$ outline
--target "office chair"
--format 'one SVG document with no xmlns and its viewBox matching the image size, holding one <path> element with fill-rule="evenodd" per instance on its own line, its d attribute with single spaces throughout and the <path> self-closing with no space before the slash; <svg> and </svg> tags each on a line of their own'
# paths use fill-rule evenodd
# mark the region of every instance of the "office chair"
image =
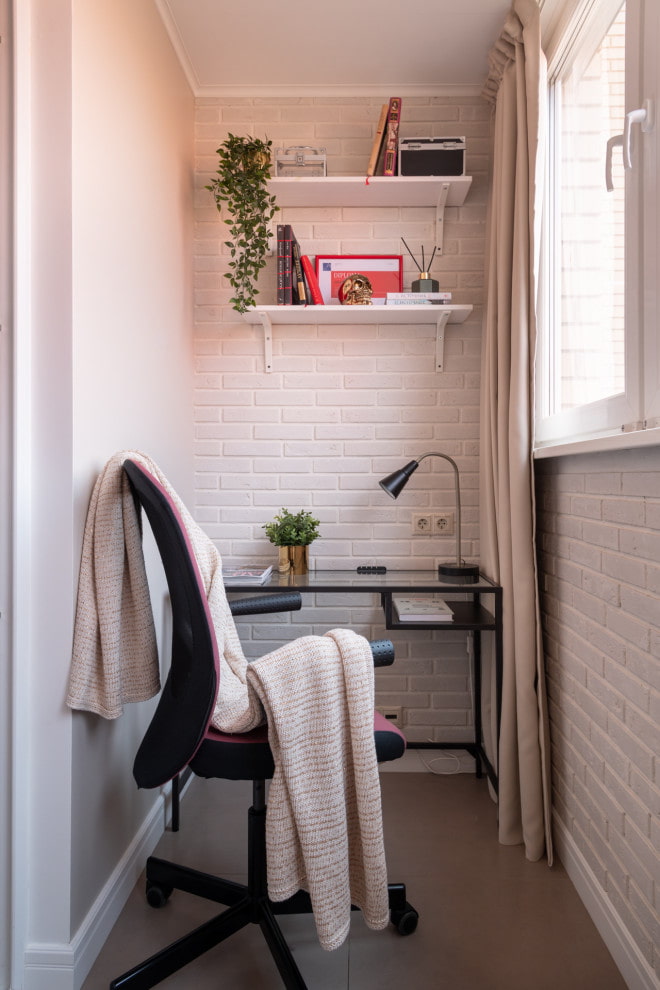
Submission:
<svg viewBox="0 0 660 990">
<path fill-rule="evenodd" d="M 277 922 L 275 915 L 312 912 L 309 895 L 302 890 L 285 902 L 270 902 L 267 891 L 265 782 L 273 777 L 274 765 L 266 725 L 242 734 L 225 734 L 210 726 L 216 695 L 218 676 L 217 646 L 203 583 L 184 527 L 173 500 L 149 471 L 134 461 L 126 460 L 123 465 L 137 503 L 147 515 L 162 559 L 170 593 L 173 626 L 171 667 L 155 712 L 136 755 L 133 772 L 138 787 L 160 787 L 187 767 L 201 777 L 252 781 L 252 806 L 248 812 L 248 880 L 246 886 L 150 856 L 146 865 L 146 894 L 149 905 L 162 907 L 176 888 L 227 906 L 223 912 L 111 982 L 109 990 L 148 990 L 249 923 L 258 923 L 287 990 L 306 990 L 306 985 Z M 390 919 L 401 935 L 411 934 L 417 926 L 418 914 L 407 902 L 404 884 L 388 885 Z M 376 712 L 374 726 L 377 757 L 380 762 L 399 758 L 405 750 L 404 736 Z M 233 611 L 247 614 L 300 608 L 300 593 L 260 596 L 233 603 Z M 390 642 L 382 641 L 372 644 L 375 665 L 390 664 L 394 658 Z"/>
</svg>

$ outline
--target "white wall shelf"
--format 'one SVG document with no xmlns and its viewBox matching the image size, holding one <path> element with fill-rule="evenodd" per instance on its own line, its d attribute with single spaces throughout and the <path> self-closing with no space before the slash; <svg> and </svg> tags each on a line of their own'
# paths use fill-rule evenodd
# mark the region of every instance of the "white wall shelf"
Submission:
<svg viewBox="0 0 660 990">
<path fill-rule="evenodd" d="M 471 305 L 388 306 L 384 305 L 358 306 L 326 305 L 314 306 L 294 306 L 272 305 L 255 307 L 242 315 L 249 324 L 263 326 L 265 371 L 272 372 L 272 342 L 273 326 L 278 324 L 318 326 L 325 325 L 355 325 L 374 324 L 389 325 L 400 324 L 434 325 L 436 329 L 436 371 L 442 371 L 444 366 L 444 352 L 445 330 L 448 323 L 459 324 L 464 322 L 473 309 Z"/>
<path fill-rule="evenodd" d="M 436 239 L 437 253 L 442 255 L 445 207 L 461 206 L 465 200 L 473 179 L 468 176 L 438 177 L 432 176 L 409 177 L 405 176 L 380 177 L 348 176 L 315 177 L 274 178 L 269 181 L 269 189 L 280 207 L 320 207 L 325 206 L 360 207 L 434 207 L 436 211 Z"/>
</svg>

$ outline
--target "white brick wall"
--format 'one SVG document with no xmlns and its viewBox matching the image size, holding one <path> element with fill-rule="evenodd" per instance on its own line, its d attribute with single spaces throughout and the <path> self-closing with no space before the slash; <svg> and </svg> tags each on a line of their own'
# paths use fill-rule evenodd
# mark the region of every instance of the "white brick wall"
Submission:
<svg viewBox="0 0 660 990">
<path fill-rule="evenodd" d="M 376 485 L 379 478 L 415 455 L 435 448 L 458 459 L 464 505 L 464 556 L 478 558 L 478 450 L 480 341 L 490 110 L 479 98 L 420 98 L 403 100 L 402 136 L 467 136 L 467 170 L 474 180 L 465 206 L 446 210 L 444 252 L 432 271 L 457 302 L 475 305 L 467 323 L 447 330 L 445 373 L 434 373 L 435 330 L 426 326 L 275 327 L 272 374 L 264 374 L 262 331 L 244 323 L 229 306 L 230 287 L 222 275 L 226 265 L 225 231 L 210 194 L 204 189 L 216 167 L 215 150 L 229 131 L 270 137 L 276 145 L 311 144 L 328 148 L 328 173 L 364 175 L 379 110 L 390 94 L 382 98 L 198 101 L 196 144 L 196 233 L 195 382 L 197 516 L 228 561 L 274 562 L 275 555 L 261 528 L 281 506 L 312 509 L 321 521 L 322 538 L 312 546 L 312 558 L 319 567 L 352 569 L 360 563 L 380 561 L 390 568 L 429 567 L 452 555 L 453 539 L 412 538 L 411 513 L 424 508 L 453 510 L 453 479 L 441 461 L 426 461 L 398 501 L 390 501 Z M 377 675 L 379 701 L 404 706 L 409 739 L 465 739 L 471 727 L 465 633 L 392 633 L 397 646 L 397 665 Z M 414 249 L 434 244 L 434 209 L 322 209 L 283 209 L 277 219 L 292 223 L 304 253 L 404 253 L 406 288 L 414 276 L 400 236 Z M 260 654 L 292 635 L 347 624 L 372 637 L 385 635 L 377 601 L 323 597 L 323 609 L 306 607 L 297 615 L 242 624 L 247 653 Z M 275 302 L 273 259 L 260 280 L 260 302 Z"/>
<path fill-rule="evenodd" d="M 602 887 L 602 892 L 627 928 L 644 958 L 660 978 L 660 597 L 660 459 L 657 447 L 646 451 L 561 458 L 537 462 L 537 480 L 542 600 L 551 725 L 554 812 L 573 838 Z"/>
</svg>

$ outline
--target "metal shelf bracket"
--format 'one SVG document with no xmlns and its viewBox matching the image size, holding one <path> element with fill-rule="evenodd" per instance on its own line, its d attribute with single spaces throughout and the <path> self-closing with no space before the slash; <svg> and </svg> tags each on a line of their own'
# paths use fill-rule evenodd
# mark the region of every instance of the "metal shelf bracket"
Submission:
<svg viewBox="0 0 660 990">
<path fill-rule="evenodd" d="M 439 190 L 438 199 L 436 206 L 436 249 L 438 254 L 442 255 L 443 251 L 444 233 L 444 217 L 445 207 L 451 186 L 451 182 L 443 182 Z"/>
<path fill-rule="evenodd" d="M 272 373 L 272 324 L 269 313 L 258 311 L 258 315 L 263 328 L 264 346 L 264 357 L 265 373 Z"/>
<path fill-rule="evenodd" d="M 444 348 L 446 327 L 448 323 L 450 314 L 449 312 L 442 312 L 438 317 L 436 327 L 436 371 L 439 372 L 443 371 L 444 365 Z"/>
</svg>

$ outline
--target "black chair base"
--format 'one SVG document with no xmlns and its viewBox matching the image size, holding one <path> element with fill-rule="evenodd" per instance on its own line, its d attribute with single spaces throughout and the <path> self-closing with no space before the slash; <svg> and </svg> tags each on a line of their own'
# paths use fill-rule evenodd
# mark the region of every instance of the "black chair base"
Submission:
<svg viewBox="0 0 660 990">
<path fill-rule="evenodd" d="M 176 889 L 225 905 L 227 909 L 111 982 L 109 990 L 148 990 L 249 924 L 259 924 L 282 979 L 286 990 L 308 990 L 276 919 L 276 915 L 311 913 L 311 901 L 308 892 L 300 891 L 287 901 L 274 903 L 267 899 L 264 782 L 257 780 L 254 784 L 254 802 L 248 813 L 248 883 L 243 885 L 154 857 L 147 859 L 146 898 L 152 907 L 162 907 Z M 405 884 L 389 884 L 388 889 L 391 920 L 401 935 L 411 934 L 417 928 L 418 914 L 407 902 Z"/>
</svg>

